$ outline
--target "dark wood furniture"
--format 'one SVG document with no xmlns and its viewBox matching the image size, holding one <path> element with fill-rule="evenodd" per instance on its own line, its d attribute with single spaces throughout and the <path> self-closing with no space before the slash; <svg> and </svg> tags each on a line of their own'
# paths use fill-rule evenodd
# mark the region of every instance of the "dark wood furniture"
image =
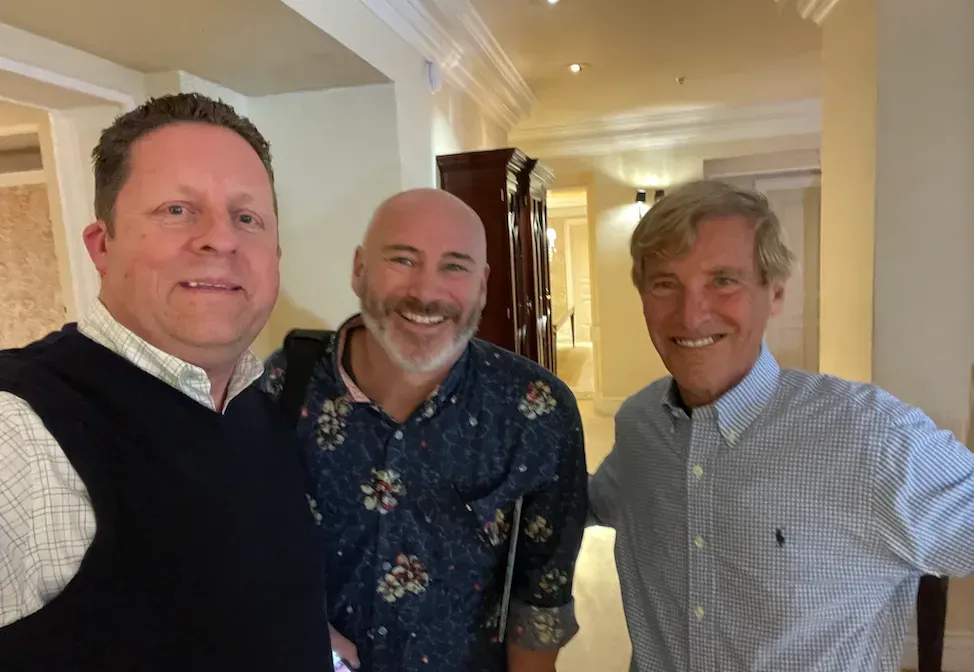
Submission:
<svg viewBox="0 0 974 672">
<path fill-rule="evenodd" d="M 474 209 L 482 219 L 486 230 L 488 262 L 490 266 L 487 302 L 477 336 L 537 362 L 554 372 L 556 368 L 554 326 L 552 321 L 547 229 L 546 194 L 554 176 L 549 168 L 516 148 L 502 149 L 441 156 L 437 158 L 441 188 L 455 195 Z"/>
<path fill-rule="evenodd" d="M 918 661 L 917 672 L 941 672 L 949 579 L 932 575 L 924 575 L 920 580 L 917 602 L 917 623 Z"/>
</svg>

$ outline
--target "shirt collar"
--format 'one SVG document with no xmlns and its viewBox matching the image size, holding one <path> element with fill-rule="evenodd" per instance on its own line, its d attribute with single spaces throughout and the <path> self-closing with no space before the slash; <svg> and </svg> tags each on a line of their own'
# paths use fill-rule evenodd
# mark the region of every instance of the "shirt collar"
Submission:
<svg viewBox="0 0 974 672">
<path fill-rule="evenodd" d="M 100 300 L 96 300 L 78 323 L 78 331 L 86 337 L 127 360 L 140 369 L 159 379 L 215 412 L 209 377 L 203 369 L 180 359 L 148 343 L 118 322 Z M 229 403 L 262 375 L 264 370 L 263 362 L 249 349 L 238 360 L 230 379 L 224 407 L 220 411 L 225 411 Z"/>
<path fill-rule="evenodd" d="M 769 403 L 776 389 L 780 375 L 780 367 L 766 345 L 762 343 L 758 359 L 742 381 L 711 404 L 702 409 L 713 409 L 716 413 L 720 432 L 729 445 L 733 446 Z M 683 413 L 676 382 L 671 378 L 668 388 L 663 398 L 663 405 L 672 413 Z"/>
<path fill-rule="evenodd" d="M 373 403 L 371 399 L 356 385 L 352 377 L 344 368 L 344 353 L 348 336 L 353 330 L 365 326 L 361 314 L 355 314 L 347 320 L 339 327 L 337 335 L 337 344 L 334 351 L 334 364 L 337 377 L 345 387 L 351 400 L 356 403 Z M 427 399 L 424 413 L 428 416 L 435 412 L 436 408 L 447 400 L 455 403 L 456 399 L 455 395 L 465 375 L 470 357 L 471 344 L 468 344 L 458 360 L 451 368 L 447 376 Z"/>
</svg>

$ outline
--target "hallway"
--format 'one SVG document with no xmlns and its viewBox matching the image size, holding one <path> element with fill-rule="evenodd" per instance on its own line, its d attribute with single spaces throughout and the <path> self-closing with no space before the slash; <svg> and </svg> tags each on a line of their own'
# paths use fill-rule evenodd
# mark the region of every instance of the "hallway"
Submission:
<svg viewBox="0 0 974 672">
<path fill-rule="evenodd" d="M 615 531 L 602 527 L 591 527 L 586 530 L 577 565 L 574 592 L 580 631 L 560 655 L 557 666 L 558 672 L 626 672 L 629 668 L 631 648 L 622 608 L 619 580 L 614 561 Z M 592 474 L 612 448 L 614 433 L 614 419 L 595 412 L 594 400 L 580 398 L 579 406 L 584 428 L 588 469 Z M 589 345 L 586 368 L 591 372 L 591 349 Z"/>
</svg>

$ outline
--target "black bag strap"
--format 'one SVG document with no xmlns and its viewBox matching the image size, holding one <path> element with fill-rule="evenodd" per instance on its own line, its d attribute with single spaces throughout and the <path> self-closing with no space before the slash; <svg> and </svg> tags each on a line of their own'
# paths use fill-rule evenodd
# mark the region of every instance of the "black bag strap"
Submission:
<svg viewBox="0 0 974 672">
<path fill-rule="evenodd" d="M 323 354 L 328 331 L 304 329 L 293 329 L 286 337 L 284 343 L 284 352 L 286 359 L 286 366 L 284 387 L 279 398 L 279 405 L 288 423 L 292 427 L 296 425 L 305 402 L 314 366 Z"/>
</svg>

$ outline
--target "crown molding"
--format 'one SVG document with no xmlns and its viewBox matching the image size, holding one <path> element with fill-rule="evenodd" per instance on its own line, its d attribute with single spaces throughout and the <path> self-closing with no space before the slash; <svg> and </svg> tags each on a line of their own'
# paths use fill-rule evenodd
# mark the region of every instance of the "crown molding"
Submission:
<svg viewBox="0 0 974 672">
<path fill-rule="evenodd" d="M 803 19 L 810 20 L 821 26 L 829 14 L 833 10 L 840 0 L 774 0 L 780 7 L 793 1 L 799 14 Z"/>
<path fill-rule="evenodd" d="M 649 150 L 681 146 L 806 134 L 821 132 L 821 102 L 817 99 L 740 107 L 706 106 L 665 111 L 653 110 L 637 113 L 597 118 L 574 124 L 530 128 L 511 131 L 510 143 L 529 148 L 532 153 L 549 157 L 580 156 L 596 156 L 628 151 Z"/>
<path fill-rule="evenodd" d="M 482 19 L 468 0 L 361 0 L 365 5 L 425 58 L 441 69 L 447 81 L 470 96 L 483 110 L 508 130 L 524 117 L 538 100 Z"/>
</svg>

